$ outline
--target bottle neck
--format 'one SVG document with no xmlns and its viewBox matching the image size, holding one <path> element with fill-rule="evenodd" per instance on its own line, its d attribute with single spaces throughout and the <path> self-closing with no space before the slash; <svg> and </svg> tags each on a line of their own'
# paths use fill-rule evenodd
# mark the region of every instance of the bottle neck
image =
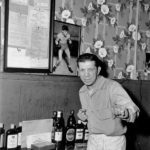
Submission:
<svg viewBox="0 0 150 150">
<path fill-rule="evenodd" d="M 10 129 L 14 129 L 15 127 L 15 125 L 13 124 L 11 124 Z"/>
<path fill-rule="evenodd" d="M 63 112 L 59 111 L 57 113 L 57 118 L 61 118 L 62 117 L 62 113 Z"/>
</svg>

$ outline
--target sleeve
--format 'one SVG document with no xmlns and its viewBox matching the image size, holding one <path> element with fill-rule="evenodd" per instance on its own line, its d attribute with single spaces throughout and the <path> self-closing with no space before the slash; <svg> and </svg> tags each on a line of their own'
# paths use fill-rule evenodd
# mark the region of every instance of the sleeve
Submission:
<svg viewBox="0 0 150 150">
<path fill-rule="evenodd" d="M 82 109 L 87 109 L 88 108 L 87 103 L 85 99 L 85 97 L 83 93 L 79 93 L 79 96 L 81 104 Z"/>
<path fill-rule="evenodd" d="M 139 110 L 138 106 L 134 103 L 130 97 L 124 89 L 119 83 L 115 82 L 112 84 L 111 85 L 110 91 L 110 95 L 111 103 L 112 101 L 113 105 L 117 105 L 122 107 L 123 109 L 127 109 L 129 114 L 129 117 L 127 121 L 130 122 L 134 122 L 135 120 L 139 115 L 140 110 Z"/>
<path fill-rule="evenodd" d="M 69 41 L 70 37 L 70 34 L 68 32 L 67 34 L 67 38 Z"/>
<path fill-rule="evenodd" d="M 79 93 L 79 96 L 81 104 L 81 110 L 80 108 L 77 114 L 78 118 L 83 121 L 87 120 L 88 116 L 87 118 L 87 111 L 86 113 L 87 109 L 87 108 L 82 98 L 80 97 L 82 97 Z"/>
<path fill-rule="evenodd" d="M 58 42 L 61 38 L 61 33 L 58 33 L 56 37 L 56 38 L 55 42 L 58 43 Z"/>
</svg>

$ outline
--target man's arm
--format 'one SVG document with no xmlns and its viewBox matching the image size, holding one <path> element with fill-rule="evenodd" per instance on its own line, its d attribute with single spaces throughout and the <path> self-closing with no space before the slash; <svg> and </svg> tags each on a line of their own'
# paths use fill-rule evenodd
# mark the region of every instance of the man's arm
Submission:
<svg viewBox="0 0 150 150">
<path fill-rule="evenodd" d="M 69 44 L 72 44 L 72 42 L 70 34 L 68 33 L 67 35 L 67 39 Z"/>
<path fill-rule="evenodd" d="M 127 93 L 119 83 L 113 83 L 111 86 L 110 91 L 110 95 L 112 103 L 113 112 L 115 117 L 118 117 L 128 122 L 134 122 L 135 120 L 139 115 L 140 110 L 139 109 L 136 105 L 131 99 Z"/>
<path fill-rule="evenodd" d="M 61 38 L 61 33 L 58 33 L 56 37 L 55 43 L 57 44 L 55 45 L 58 45 Z"/>
<path fill-rule="evenodd" d="M 133 110 L 127 107 L 128 108 L 126 108 L 122 106 L 116 105 L 117 106 L 113 106 L 113 109 L 114 117 L 122 118 L 121 119 L 126 121 L 129 122 L 134 122 L 135 120 L 139 115 L 139 110 L 135 111 L 131 111 Z"/>
<path fill-rule="evenodd" d="M 77 112 L 77 116 L 78 116 L 80 120 L 85 121 L 86 121 L 88 117 L 87 117 L 86 113 L 86 109 L 79 109 L 78 114 Z"/>
<path fill-rule="evenodd" d="M 82 108 L 80 109 L 79 110 L 77 114 L 77 116 L 78 116 L 80 120 L 85 121 L 88 119 L 87 112 L 87 102 L 85 100 L 84 94 L 79 94 L 79 96 Z"/>
</svg>

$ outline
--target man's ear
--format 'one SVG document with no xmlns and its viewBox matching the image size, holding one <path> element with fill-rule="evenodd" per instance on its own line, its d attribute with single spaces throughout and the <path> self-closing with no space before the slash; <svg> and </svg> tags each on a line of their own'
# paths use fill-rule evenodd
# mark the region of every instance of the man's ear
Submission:
<svg viewBox="0 0 150 150">
<path fill-rule="evenodd" d="M 97 73 L 99 76 L 101 69 L 101 67 L 98 67 L 98 71 Z"/>
</svg>

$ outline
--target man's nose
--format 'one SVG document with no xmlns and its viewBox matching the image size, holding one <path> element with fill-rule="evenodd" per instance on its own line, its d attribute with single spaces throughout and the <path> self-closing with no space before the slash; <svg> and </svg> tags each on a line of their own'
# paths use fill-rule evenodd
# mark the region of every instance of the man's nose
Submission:
<svg viewBox="0 0 150 150">
<path fill-rule="evenodd" d="M 87 70 L 85 70 L 85 76 L 89 76 L 89 71 Z"/>
</svg>

